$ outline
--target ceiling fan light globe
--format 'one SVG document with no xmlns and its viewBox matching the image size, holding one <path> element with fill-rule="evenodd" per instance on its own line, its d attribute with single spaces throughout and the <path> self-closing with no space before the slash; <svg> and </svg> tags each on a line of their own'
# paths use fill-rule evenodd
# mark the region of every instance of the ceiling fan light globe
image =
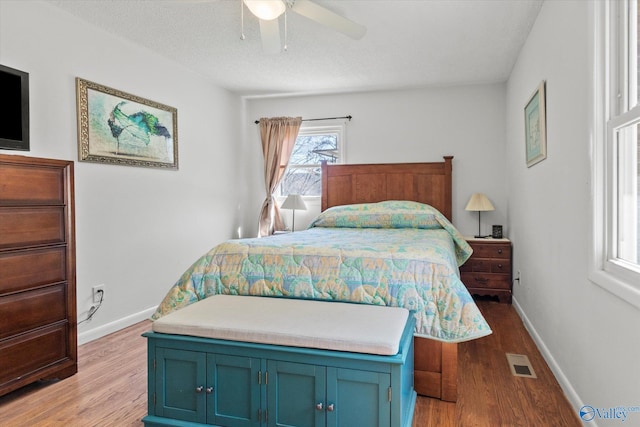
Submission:
<svg viewBox="0 0 640 427">
<path fill-rule="evenodd" d="M 243 0 L 245 4 L 251 12 L 253 14 L 260 19 L 265 20 L 272 20 L 277 18 L 285 12 L 286 7 L 284 2 L 280 0 Z"/>
</svg>

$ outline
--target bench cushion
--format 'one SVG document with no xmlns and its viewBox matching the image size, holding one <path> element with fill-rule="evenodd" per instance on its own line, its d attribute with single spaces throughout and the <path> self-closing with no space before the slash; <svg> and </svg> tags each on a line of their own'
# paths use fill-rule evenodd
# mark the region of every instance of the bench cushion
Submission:
<svg viewBox="0 0 640 427">
<path fill-rule="evenodd" d="M 155 321 L 152 328 L 154 332 L 258 343 L 385 355 L 394 355 L 398 353 L 400 341 L 410 312 L 404 308 L 321 301 L 229 295 L 215 295 L 169 314 Z"/>
</svg>

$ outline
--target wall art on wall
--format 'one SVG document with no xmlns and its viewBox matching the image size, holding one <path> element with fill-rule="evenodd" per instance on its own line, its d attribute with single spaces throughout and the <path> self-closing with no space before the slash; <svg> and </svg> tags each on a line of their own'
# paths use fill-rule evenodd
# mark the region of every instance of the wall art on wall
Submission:
<svg viewBox="0 0 640 427">
<path fill-rule="evenodd" d="M 543 80 L 538 86 L 528 101 L 524 109 L 525 115 L 525 137 L 526 159 L 527 168 L 545 159 L 547 155 L 546 144 L 546 108 L 545 81 Z"/>
<path fill-rule="evenodd" d="M 177 109 L 76 77 L 77 110 L 78 120 L 78 155 L 80 161 L 171 169 L 178 170 Z"/>
</svg>

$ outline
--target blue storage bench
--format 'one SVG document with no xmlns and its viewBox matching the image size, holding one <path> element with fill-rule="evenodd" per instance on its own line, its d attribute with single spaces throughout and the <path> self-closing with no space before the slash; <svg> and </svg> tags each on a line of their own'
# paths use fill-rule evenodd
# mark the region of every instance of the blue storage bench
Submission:
<svg viewBox="0 0 640 427">
<path fill-rule="evenodd" d="M 252 426 L 411 427 L 416 399 L 413 383 L 413 350 L 414 316 L 403 308 L 280 298 L 216 295 L 176 311 L 154 322 L 153 331 L 143 334 L 148 340 L 148 414 L 143 420 L 145 426 Z"/>
</svg>

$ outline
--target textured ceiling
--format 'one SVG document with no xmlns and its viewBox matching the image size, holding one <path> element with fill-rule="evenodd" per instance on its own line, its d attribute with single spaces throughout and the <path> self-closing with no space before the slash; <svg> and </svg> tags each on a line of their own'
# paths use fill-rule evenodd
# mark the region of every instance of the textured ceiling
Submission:
<svg viewBox="0 0 640 427">
<path fill-rule="evenodd" d="M 367 27 L 367 32 L 361 40 L 354 40 L 292 12 L 287 13 L 288 50 L 279 54 L 263 54 L 257 19 L 245 8 L 244 19 L 245 40 L 241 40 L 241 0 L 47 0 L 53 4 L 97 26 L 156 52 L 206 76 L 219 85 L 242 95 L 269 95 L 287 93 L 321 93 L 497 82 L 506 81 L 544 0 L 315 0 L 321 5 Z M 284 17 L 280 17 L 281 32 L 284 40 Z"/>
</svg>

